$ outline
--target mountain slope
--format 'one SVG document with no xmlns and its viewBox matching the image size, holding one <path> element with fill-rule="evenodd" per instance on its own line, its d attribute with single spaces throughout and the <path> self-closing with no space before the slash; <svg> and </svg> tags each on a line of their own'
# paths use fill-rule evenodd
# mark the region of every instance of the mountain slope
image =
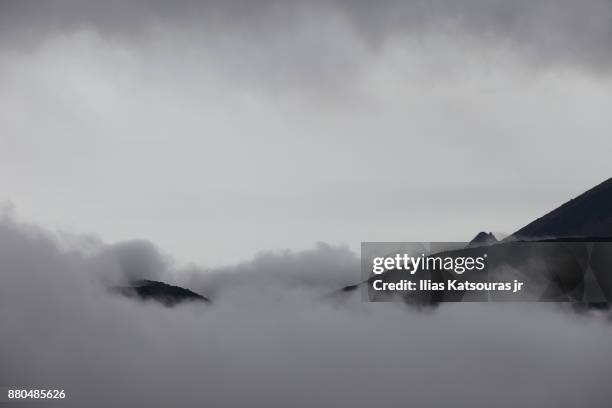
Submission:
<svg viewBox="0 0 612 408">
<path fill-rule="evenodd" d="M 612 237 L 612 177 L 602 183 L 589 190 L 515 232 L 511 237 L 519 239 L 526 239 L 576 237 Z"/>
</svg>

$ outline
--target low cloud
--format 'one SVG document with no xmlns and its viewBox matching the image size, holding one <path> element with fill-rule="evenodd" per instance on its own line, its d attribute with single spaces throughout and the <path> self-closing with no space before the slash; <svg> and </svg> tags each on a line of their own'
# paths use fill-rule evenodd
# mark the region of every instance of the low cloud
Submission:
<svg viewBox="0 0 612 408">
<path fill-rule="evenodd" d="M 93 31 L 112 41 L 162 42 L 174 50 L 178 42 L 184 50 L 196 44 L 212 52 L 219 64 L 227 68 L 240 64 L 244 76 L 254 70 L 264 75 L 267 69 L 271 76 L 289 81 L 302 81 L 314 76 L 318 82 L 338 71 L 336 78 L 349 75 L 366 57 L 371 58 L 388 42 L 399 38 L 418 39 L 432 35 L 440 36 L 456 47 L 474 48 L 478 43 L 495 49 L 504 48 L 515 51 L 538 65 L 572 65 L 600 71 L 609 70 L 612 59 L 611 37 L 612 2 L 605 0 L 586 0 L 579 3 L 571 0 L 506 1 L 500 0 L 457 0 L 411 1 L 385 0 L 376 2 L 345 0 L 321 1 L 240 0 L 234 1 L 211 0 L 205 1 L 181 0 L 170 3 L 154 0 L 113 1 L 101 3 L 93 0 L 59 0 L 40 2 L 28 0 L 7 0 L 0 3 L 0 31 L 4 45 L 11 48 L 26 49 L 51 39 L 82 31 Z"/>
<path fill-rule="evenodd" d="M 5 218 L 0 227 L 0 384 L 65 388 L 68 395 L 67 406 L 186 406 L 203 404 L 217 407 L 258 406 L 360 406 L 389 405 L 429 407 L 522 406 L 562 407 L 607 405 L 610 396 L 606 378 L 612 373 L 612 327 L 603 315 L 576 315 L 548 305 L 459 304 L 444 305 L 434 311 L 418 312 L 397 303 L 375 304 L 363 302 L 357 295 L 339 303 L 321 298 L 340 284 L 359 277 L 357 257 L 348 250 L 322 244 L 309 251 L 269 253 L 239 265 L 215 270 L 187 271 L 177 268 L 147 242 L 103 246 L 88 253 L 60 246 L 53 234 Z M 160 279 L 190 282 L 204 290 L 206 286 L 218 296 L 212 306 L 192 304 L 169 309 L 153 303 L 142 303 L 109 294 L 103 283 L 137 272 L 146 274 L 149 266 Z"/>
</svg>

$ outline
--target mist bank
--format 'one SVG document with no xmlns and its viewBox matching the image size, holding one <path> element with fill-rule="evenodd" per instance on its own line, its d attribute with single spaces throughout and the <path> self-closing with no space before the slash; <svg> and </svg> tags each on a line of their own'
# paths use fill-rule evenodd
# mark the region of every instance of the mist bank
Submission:
<svg viewBox="0 0 612 408">
<path fill-rule="evenodd" d="M 182 406 L 200 404 L 232 407 L 254 405 L 309 407 L 330 405 L 364 407 L 374 404 L 465 407 L 484 406 L 513 407 L 517 406 L 568 407 L 577 405 L 602 406 L 609 402 L 608 375 L 612 373 L 612 327 L 605 313 L 574 314 L 549 304 L 466 304 L 442 305 L 434 310 L 418 311 L 398 303 L 372 304 L 352 295 L 339 302 L 320 296 L 336 288 L 336 284 L 359 275 L 357 256 L 345 249 L 321 244 L 310 251 L 270 253 L 235 266 L 219 270 L 179 271 L 151 244 L 141 243 L 68 245 L 41 228 L 5 219 L 0 226 L 0 385 L 54 386 L 67 390 L 66 406 Z M 134 276 L 135 271 L 168 280 L 198 283 L 217 296 L 213 306 L 188 304 L 170 309 L 154 303 L 138 302 L 109 294 L 105 284 Z"/>
</svg>

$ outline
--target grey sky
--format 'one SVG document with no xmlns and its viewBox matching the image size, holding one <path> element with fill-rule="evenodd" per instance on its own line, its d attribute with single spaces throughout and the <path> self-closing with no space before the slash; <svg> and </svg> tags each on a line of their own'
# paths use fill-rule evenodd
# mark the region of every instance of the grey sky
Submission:
<svg viewBox="0 0 612 408">
<path fill-rule="evenodd" d="M 485 1 L 475 0 L 416 2 L 317 1 L 167 2 L 156 1 L 106 2 L 61 0 L 44 2 L 0 1 L 0 198 L 12 202 L 22 218 L 76 233 L 99 233 L 107 243 L 140 236 L 152 240 L 181 261 L 213 265 L 249 259 L 257 250 L 311 247 L 317 240 L 356 247 L 361 240 L 466 240 L 482 229 L 508 233 L 609 176 L 611 81 L 611 6 L 609 1 Z"/>
</svg>

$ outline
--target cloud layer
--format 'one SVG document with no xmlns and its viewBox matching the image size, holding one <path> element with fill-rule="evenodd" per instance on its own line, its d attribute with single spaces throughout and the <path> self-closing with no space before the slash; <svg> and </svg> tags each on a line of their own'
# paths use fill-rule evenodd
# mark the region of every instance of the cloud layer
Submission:
<svg viewBox="0 0 612 408">
<path fill-rule="evenodd" d="M 93 0 L 55 0 L 42 3 L 35 1 L 4 0 L 0 5 L 0 30 L 5 46 L 25 46 L 80 30 L 94 30 L 106 37 L 146 40 L 172 37 L 183 45 L 187 42 L 203 43 L 217 48 L 217 57 L 226 58 L 225 65 L 242 60 L 258 65 L 272 58 L 279 74 L 287 66 L 287 73 L 303 65 L 303 71 L 314 70 L 314 74 L 327 74 L 338 68 L 343 71 L 355 62 L 357 51 L 374 52 L 390 40 L 400 37 L 421 37 L 425 35 L 439 35 L 458 45 L 457 35 L 464 35 L 476 42 L 495 47 L 509 47 L 539 64 L 569 64 L 608 71 L 612 55 L 612 3 L 607 0 L 587 0 L 579 3 L 569 0 L 506 1 L 500 0 L 457 0 L 411 1 L 385 0 L 377 2 L 340 0 L 326 1 L 280 0 L 234 1 L 211 0 L 205 1 L 183 0 L 171 2 L 151 0 L 113 1 L 101 3 Z M 176 32 L 190 33 L 183 37 Z"/>
<path fill-rule="evenodd" d="M 57 240 L 44 230 L 6 220 L 0 226 L 0 385 L 52 386 L 67 389 L 67 406 L 188 406 L 204 404 L 217 407 L 260 406 L 339 406 L 366 407 L 374 405 L 480 407 L 538 406 L 542 407 L 605 406 L 610 400 L 607 378 L 612 372 L 611 324 L 603 316 L 573 315 L 546 305 L 447 305 L 430 312 L 418 312 L 398 304 L 368 304 L 355 297 L 336 302 L 324 297 L 341 281 L 359 277 L 354 254 L 323 245 L 309 252 L 271 254 L 226 271 L 200 272 L 215 290 L 214 306 L 192 305 L 170 309 L 154 304 L 144 304 L 110 295 L 101 282 L 114 280 L 150 265 L 158 277 L 159 258 L 148 244 L 122 244 L 85 253 L 57 246 Z M 189 279 L 189 274 L 163 269 L 162 279 Z"/>
</svg>

